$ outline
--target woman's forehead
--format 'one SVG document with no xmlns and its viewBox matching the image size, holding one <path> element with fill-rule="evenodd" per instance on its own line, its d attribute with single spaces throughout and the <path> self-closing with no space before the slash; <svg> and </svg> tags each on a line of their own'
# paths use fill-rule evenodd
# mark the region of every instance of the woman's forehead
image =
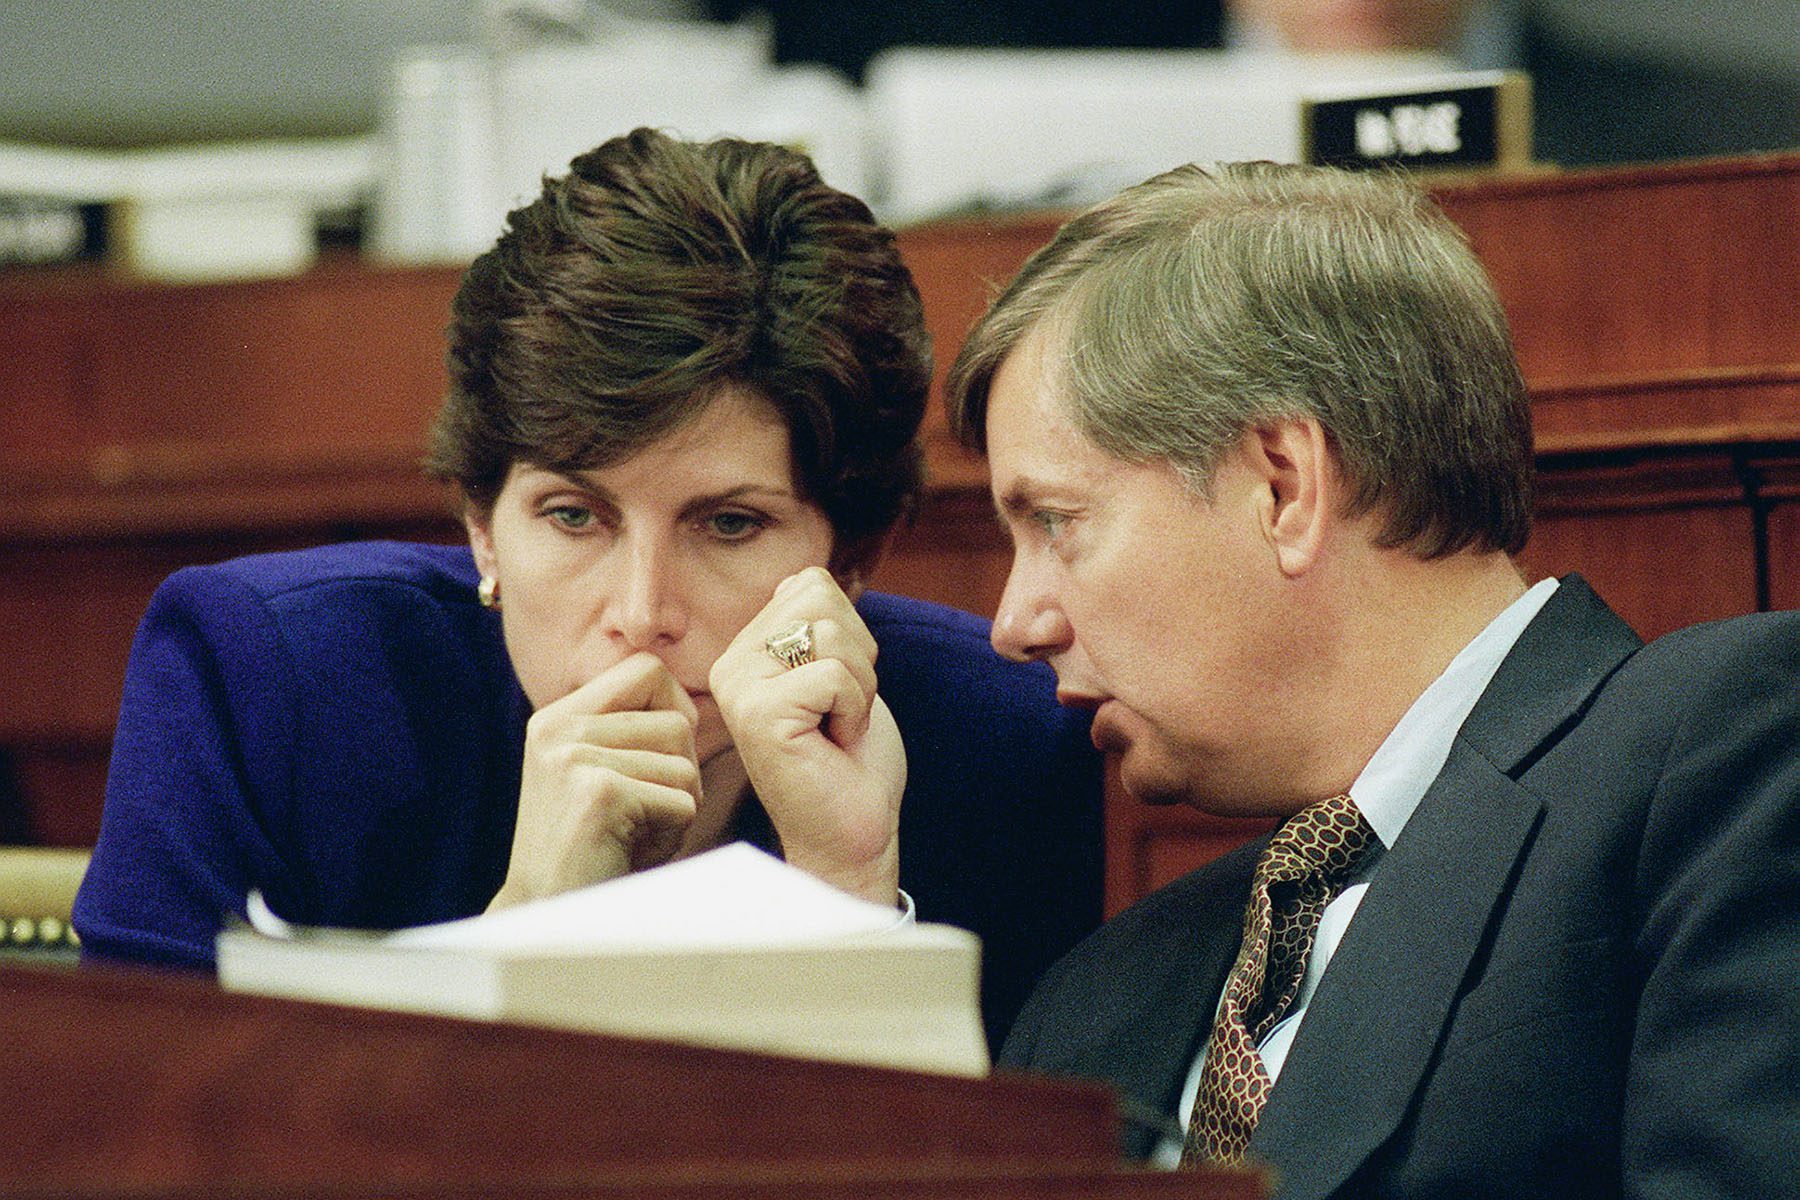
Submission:
<svg viewBox="0 0 1800 1200">
<path fill-rule="evenodd" d="M 771 404 L 754 394 L 734 390 L 722 393 L 691 419 L 629 455 L 600 467 L 564 471 L 520 462 L 514 468 L 514 476 L 524 482 L 543 474 L 611 492 L 688 490 L 709 493 L 751 489 L 791 495 L 795 493 L 790 436 L 784 420 Z"/>
<path fill-rule="evenodd" d="M 791 436 L 786 421 L 774 405 L 754 390 L 733 385 L 723 388 L 690 418 L 674 428 L 633 457 L 656 452 L 679 455 L 692 451 L 714 451 L 725 445 L 746 442 L 746 448 L 765 453 L 772 449 L 785 457 L 790 450 Z"/>
</svg>

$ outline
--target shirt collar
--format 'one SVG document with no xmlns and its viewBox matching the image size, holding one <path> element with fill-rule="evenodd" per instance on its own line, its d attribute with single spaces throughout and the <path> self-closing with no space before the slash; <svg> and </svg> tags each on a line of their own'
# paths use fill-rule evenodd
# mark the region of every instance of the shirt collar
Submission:
<svg viewBox="0 0 1800 1200">
<path fill-rule="evenodd" d="M 1558 586 L 1551 577 L 1537 583 L 1505 609 L 1456 655 L 1443 672 L 1415 701 L 1373 755 L 1350 788 L 1350 795 L 1385 847 L 1391 847 L 1447 759 L 1455 736 L 1520 635 Z"/>
</svg>

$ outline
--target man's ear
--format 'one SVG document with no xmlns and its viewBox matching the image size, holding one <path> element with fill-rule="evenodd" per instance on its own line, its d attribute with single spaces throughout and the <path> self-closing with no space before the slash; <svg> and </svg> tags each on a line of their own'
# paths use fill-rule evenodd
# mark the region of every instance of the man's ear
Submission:
<svg viewBox="0 0 1800 1200">
<path fill-rule="evenodd" d="M 1322 427 L 1315 418 L 1294 418 L 1251 429 L 1245 447 L 1249 465 L 1264 486 L 1264 530 L 1282 573 L 1292 579 L 1310 571 L 1322 552 L 1336 512 L 1334 456 Z"/>
<path fill-rule="evenodd" d="M 491 513 L 472 502 L 465 502 L 462 516 L 463 522 L 478 571 L 484 577 L 497 577 L 497 557 L 494 550 L 491 525 Z"/>
</svg>

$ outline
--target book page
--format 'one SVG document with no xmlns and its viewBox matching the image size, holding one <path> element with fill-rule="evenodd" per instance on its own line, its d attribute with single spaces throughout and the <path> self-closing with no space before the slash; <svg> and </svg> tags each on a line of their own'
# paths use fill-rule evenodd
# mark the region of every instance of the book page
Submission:
<svg viewBox="0 0 1800 1200">
<path fill-rule="evenodd" d="M 384 940 L 394 946 L 479 950 L 499 954 L 605 950 L 614 951 L 768 946 L 821 941 L 888 930 L 900 921 L 896 910 L 862 901 L 745 843 L 735 843 L 683 860 L 549 898 L 462 920 L 398 931 Z"/>
</svg>

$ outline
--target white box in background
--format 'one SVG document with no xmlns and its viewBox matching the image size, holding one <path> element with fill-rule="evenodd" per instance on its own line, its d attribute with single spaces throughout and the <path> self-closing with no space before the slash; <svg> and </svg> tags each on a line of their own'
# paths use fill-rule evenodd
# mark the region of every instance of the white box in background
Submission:
<svg viewBox="0 0 1800 1200">
<path fill-rule="evenodd" d="M 366 197 L 374 183 L 376 150 L 369 138 L 345 138 L 196 145 L 112 151 L 0 144 L 0 192 L 107 207 L 109 256 L 127 271 L 150 278 L 180 283 L 292 274 L 306 268 L 316 257 L 319 214 L 352 208 Z"/>
<path fill-rule="evenodd" d="M 828 184 L 862 195 L 869 185 L 869 137 L 863 96 L 841 76 L 820 66 L 775 67 L 766 31 L 754 25 L 611 20 L 601 41 L 489 55 L 470 48 L 419 48 L 396 63 L 383 122 L 384 157 L 371 247 L 378 256 L 402 262 L 466 261 L 493 244 L 509 211 L 538 197 L 544 177 L 565 174 L 572 159 L 613 137 L 646 125 L 692 141 L 729 136 L 787 144 L 811 155 Z"/>
<path fill-rule="evenodd" d="M 616 28 L 603 42 L 532 49 L 494 59 L 494 114 L 498 153 L 498 197 L 503 213 L 538 196 L 543 176 L 566 173 L 570 159 L 606 140 L 640 126 L 654 126 L 690 140 L 716 136 L 748 112 L 770 67 L 771 55 L 766 33 L 751 26 L 669 22 L 633 22 Z"/>
<path fill-rule="evenodd" d="M 499 131 L 500 198 L 507 210 L 538 196 L 543 176 L 564 174 L 572 157 L 639 126 L 650 126 L 692 141 L 728 136 L 782 143 L 810 153 L 828 184 L 860 194 L 866 187 L 868 138 L 862 95 L 838 74 L 820 67 L 774 67 L 765 44 L 734 26 L 702 26 L 711 34 L 670 32 L 679 26 L 645 24 L 627 40 L 522 54 L 501 60 L 497 68 L 495 112 Z"/>
<path fill-rule="evenodd" d="M 1184 162 L 1259 159 L 1299 162 L 1304 150 L 1303 106 L 1310 88 L 1330 88 L 1335 95 L 1359 81 L 1382 84 L 1450 71 L 1450 63 L 1433 54 L 1307 58 L 1214 51 L 1052 50 L 1041 51 L 901 48 L 882 52 L 866 72 L 867 100 L 881 178 L 877 190 L 884 219 L 904 223 L 973 207 L 1065 206 L 1087 203 Z"/>
</svg>

